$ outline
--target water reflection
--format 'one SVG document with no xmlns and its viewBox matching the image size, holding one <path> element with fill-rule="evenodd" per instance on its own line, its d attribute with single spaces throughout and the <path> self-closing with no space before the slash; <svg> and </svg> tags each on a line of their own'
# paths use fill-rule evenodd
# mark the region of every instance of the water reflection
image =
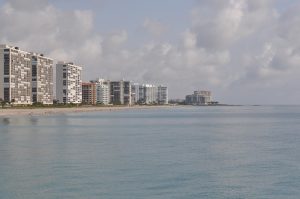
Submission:
<svg viewBox="0 0 300 199">
<path fill-rule="evenodd" d="M 25 125 L 25 126 L 29 124 L 29 125 L 36 126 L 38 125 L 40 120 L 39 119 L 38 117 L 34 117 L 24 118 L 26 119 L 22 118 L 12 117 L 13 118 L 8 118 L 4 117 L 6 118 L 0 118 L 0 127 L 1 125 L 6 126 L 10 126 Z"/>
<path fill-rule="evenodd" d="M 37 125 L 39 121 L 40 120 L 36 117 L 30 117 L 30 121 L 29 119 L 31 125 Z"/>
<path fill-rule="evenodd" d="M 0 120 L 0 124 L 3 125 L 10 125 L 11 121 L 10 118 L 3 118 Z"/>
</svg>

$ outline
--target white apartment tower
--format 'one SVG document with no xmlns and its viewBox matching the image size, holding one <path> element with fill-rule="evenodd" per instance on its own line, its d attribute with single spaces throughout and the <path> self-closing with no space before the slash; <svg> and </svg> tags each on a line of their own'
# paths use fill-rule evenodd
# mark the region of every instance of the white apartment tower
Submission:
<svg viewBox="0 0 300 199">
<path fill-rule="evenodd" d="M 5 101 L 16 105 L 21 104 L 32 104 L 32 92 L 31 81 L 32 77 L 31 72 L 31 53 L 20 50 L 18 47 L 14 47 L 6 45 L 0 45 L 0 98 Z"/>
<path fill-rule="evenodd" d="M 168 88 L 165 86 L 160 85 L 158 86 L 150 84 L 143 84 L 136 83 L 132 84 L 132 94 L 133 102 L 139 104 L 168 104 Z"/>
<path fill-rule="evenodd" d="M 58 103 L 67 103 L 65 104 L 71 103 L 78 104 L 82 103 L 82 67 L 74 64 L 70 62 L 58 62 L 56 66 L 56 97 L 58 101 Z"/>
<path fill-rule="evenodd" d="M 157 86 L 149 84 L 145 84 L 147 85 L 144 85 L 144 100 L 146 104 L 150 104 L 157 103 Z"/>
<path fill-rule="evenodd" d="M 37 102 L 45 104 L 53 104 L 53 60 L 44 56 L 43 54 L 39 54 L 33 53 L 31 54 L 32 66 L 32 102 L 35 103 Z"/>
<path fill-rule="evenodd" d="M 165 86 L 159 85 L 157 88 L 157 98 L 158 104 L 168 104 L 168 88 Z"/>
<path fill-rule="evenodd" d="M 110 102 L 110 82 L 100 78 L 94 81 L 90 81 L 96 84 L 96 92 L 97 104 L 99 104 L 108 105 Z"/>
</svg>

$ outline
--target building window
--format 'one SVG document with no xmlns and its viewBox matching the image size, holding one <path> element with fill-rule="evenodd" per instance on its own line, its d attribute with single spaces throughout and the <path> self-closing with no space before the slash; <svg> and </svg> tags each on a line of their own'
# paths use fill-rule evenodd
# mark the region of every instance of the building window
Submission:
<svg viewBox="0 0 300 199">
<path fill-rule="evenodd" d="M 37 88 L 32 88 L 32 92 L 37 92 Z"/>
<path fill-rule="evenodd" d="M 66 78 L 67 77 L 66 73 L 63 73 L 63 78 Z"/>
<path fill-rule="evenodd" d="M 37 66 L 36 65 L 32 65 L 32 76 L 37 76 Z"/>
<path fill-rule="evenodd" d="M 33 102 L 37 102 L 37 95 L 35 93 L 33 96 Z"/>
<path fill-rule="evenodd" d="M 4 75 L 9 75 L 10 73 L 10 59 L 9 54 L 5 54 L 4 57 Z"/>
<path fill-rule="evenodd" d="M 66 80 L 63 80 L 63 85 L 66 86 Z"/>
<path fill-rule="evenodd" d="M 63 94 L 66 95 L 66 89 L 63 89 Z"/>
<path fill-rule="evenodd" d="M 4 88 L 4 101 L 9 102 L 10 100 L 10 92 L 9 88 Z"/>
<path fill-rule="evenodd" d="M 7 77 L 4 78 L 4 83 L 9 83 L 9 78 Z"/>
</svg>

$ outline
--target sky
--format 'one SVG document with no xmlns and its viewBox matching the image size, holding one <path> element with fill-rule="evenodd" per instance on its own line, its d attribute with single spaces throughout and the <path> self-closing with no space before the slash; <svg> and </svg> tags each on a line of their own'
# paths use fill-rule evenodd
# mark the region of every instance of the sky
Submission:
<svg viewBox="0 0 300 199">
<path fill-rule="evenodd" d="M 222 103 L 235 104 L 299 104 L 300 100 L 300 1 L 295 0 L 142 0 L 0 0 L 0 43 L 18 46 L 24 50 L 42 53 L 56 61 L 71 61 L 84 67 L 82 80 L 86 81 L 100 77 L 113 80 L 124 79 L 142 83 L 162 84 L 169 87 L 169 98 L 182 98 L 196 90 L 211 90 L 213 94 L 213 99 Z"/>
</svg>

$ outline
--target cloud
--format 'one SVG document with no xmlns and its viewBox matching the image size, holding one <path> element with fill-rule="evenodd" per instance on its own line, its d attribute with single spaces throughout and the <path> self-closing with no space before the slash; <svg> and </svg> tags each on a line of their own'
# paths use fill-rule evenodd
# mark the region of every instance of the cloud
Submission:
<svg viewBox="0 0 300 199">
<path fill-rule="evenodd" d="M 280 100 L 272 98 L 269 91 L 276 89 L 289 91 L 294 94 L 295 86 L 292 84 L 297 84 L 296 74 L 300 74 L 299 65 L 299 47 L 300 41 L 298 37 L 300 30 L 298 25 L 300 17 L 299 11 L 299 6 L 280 11 L 276 10 L 276 1 L 269 0 L 265 1 L 251 0 L 230 0 L 226 1 L 206 0 L 199 0 L 199 6 L 192 11 L 192 25 L 184 37 L 184 46 L 188 49 L 204 49 L 207 53 L 206 57 L 214 57 L 217 53 L 228 52 L 229 61 L 217 63 L 212 67 L 216 69 L 214 73 L 203 72 L 207 74 L 208 79 L 216 79 L 217 87 L 221 85 L 224 99 L 235 102 L 239 100 L 246 102 L 255 101 L 264 101 L 276 103 Z M 207 63 L 199 64 L 199 68 L 204 68 Z M 249 99 L 246 98 L 240 95 L 248 95 Z M 211 82 L 209 85 L 217 89 Z M 236 98 L 236 93 L 241 94 Z M 282 92 L 282 98 L 284 98 L 284 92 Z M 249 92 L 242 91 L 247 89 Z M 289 103 L 296 103 L 296 99 L 295 101 Z"/>
<path fill-rule="evenodd" d="M 201 0 L 201 6 L 194 9 L 192 13 L 193 17 L 193 30 L 197 33 L 198 41 L 198 45 L 213 50 L 217 50 L 227 48 L 242 39 L 254 33 L 272 21 L 275 14 L 271 5 L 272 1 L 268 0 L 262 2 L 257 0 L 226 0 L 221 2 L 214 0 L 210 1 L 206 0 Z"/>
<path fill-rule="evenodd" d="M 144 29 L 146 30 L 154 36 L 158 37 L 165 33 L 166 31 L 167 33 L 167 27 L 162 23 L 156 20 L 150 19 L 145 19 L 144 23 L 143 24 Z"/>
<path fill-rule="evenodd" d="M 159 37 L 167 31 L 167 27 L 160 22 L 152 19 L 146 19 L 141 25 L 154 36 L 148 41 L 142 43 L 137 47 L 130 47 L 130 42 L 133 36 L 131 32 L 121 27 L 116 30 L 108 30 L 106 34 L 101 34 L 96 30 L 95 13 L 90 10 L 63 10 L 44 0 L 30 0 L 24 1 L 8 0 L 0 8 L 0 42 L 19 46 L 25 50 L 41 52 L 57 60 L 73 61 L 84 66 L 84 79 L 88 80 L 99 76 L 104 78 L 117 79 L 124 78 L 139 82 L 161 83 L 170 86 L 170 97 L 181 98 L 196 89 L 211 89 L 218 100 L 231 103 L 279 102 L 286 97 L 287 93 L 293 93 L 299 83 L 300 70 L 299 66 L 300 58 L 300 30 L 299 26 L 300 20 L 299 7 L 278 11 L 275 0 L 262 0 L 198 0 L 198 5 L 191 12 L 191 26 L 182 32 L 182 36 L 178 42 L 168 42 Z M 290 98 L 289 104 L 299 101 L 300 94 Z M 282 91 L 273 98 L 270 93 L 279 89 Z"/>
<path fill-rule="evenodd" d="M 126 30 L 119 30 L 117 31 L 111 32 L 106 38 L 103 43 L 103 47 L 106 54 L 109 53 L 113 53 L 120 50 L 123 45 L 128 41 L 128 35 Z"/>
<path fill-rule="evenodd" d="M 11 6 L 11 8 L 21 11 L 36 11 L 37 9 L 44 8 L 48 4 L 47 0 L 25 0 L 21 1 L 17 0 L 9 0 L 9 4 L 7 4 L 7 6 Z"/>
<path fill-rule="evenodd" d="M 0 17 L 0 23 L 3 28 L 0 30 L 1 38 L 1 42 L 19 46 L 24 49 L 44 52 L 58 59 L 75 59 L 79 56 L 78 52 L 87 44 L 99 44 L 99 48 L 101 47 L 99 37 L 93 31 L 93 19 L 92 12 L 83 10 L 65 11 L 59 9 L 44 1 L 35 2 L 38 6 L 29 8 L 23 5 L 30 2 L 25 1 L 7 1 L 0 9 L 1 10 Z M 29 0 L 33 3 L 34 0 Z"/>
</svg>

